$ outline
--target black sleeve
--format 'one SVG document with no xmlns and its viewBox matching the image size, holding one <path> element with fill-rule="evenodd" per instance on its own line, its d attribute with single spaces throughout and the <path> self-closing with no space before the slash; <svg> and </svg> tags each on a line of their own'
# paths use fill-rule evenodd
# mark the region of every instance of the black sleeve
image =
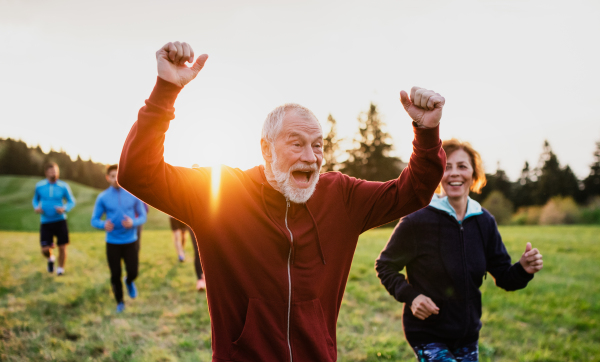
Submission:
<svg viewBox="0 0 600 362">
<path fill-rule="evenodd" d="M 533 279 L 533 274 L 527 273 L 518 260 L 515 264 L 511 264 L 511 258 L 507 251 L 499 233 L 495 221 L 491 215 L 490 231 L 488 239 L 488 243 L 486 252 L 487 256 L 487 270 L 494 278 L 497 286 L 508 291 L 512 291 L 525 288 L 529 281 Z"/>
<path fill-rule="evenodd" d="M 394 298 L 400 302 L 411 304 L 414 299 L 419 295 L 408 282 L 405 276 L 399 272 L 417 255 L 417 245 L 411 225 L 410 219 L 405 217 L 399 221 L 386 246 L 376 261 L 375 266 L 379 279 L 386 289 Z"/>
</svg>

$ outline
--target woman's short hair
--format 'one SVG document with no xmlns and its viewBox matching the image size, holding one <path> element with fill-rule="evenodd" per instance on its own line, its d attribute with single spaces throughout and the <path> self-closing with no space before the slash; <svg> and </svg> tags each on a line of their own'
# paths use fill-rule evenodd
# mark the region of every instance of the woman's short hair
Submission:
<svg viewBox="0 0 600 362">
<path fill-rule="evenodd" d="M 473 182 L 470 188 L 470 190 L 476 193 L 481 193 L 481 189 L 485 186 L 487 182 L 483 166 L 483 163 L 480 154 L 473 148 L 469 142 L 464 142 L 454 138 L 442 141 L 442 146 L 447 156 L 460 149 L 464 150 L 469 156 L 471 165 L 473 169 Z"/>
</svg>

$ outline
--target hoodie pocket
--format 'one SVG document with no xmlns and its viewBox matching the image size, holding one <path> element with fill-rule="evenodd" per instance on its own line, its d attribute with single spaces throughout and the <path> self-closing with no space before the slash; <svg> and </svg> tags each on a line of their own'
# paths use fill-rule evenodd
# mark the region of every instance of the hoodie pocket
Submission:
<svg viewBox="0 0 600 362">
<path fill-rule="evenodd" d="M 258 299 L 249 299 L 244 327 L 239 338 L 232 343 L 230 350 L 230 359 L 234 361 L 284 361 L 288 359 L 289 353 L 287 346 L 286 336 L 282 330 L 285 326 L 287 314 L 287 304 L 272 305 Z"/>
<path fill-rule="evenodd" d="M 337 353 L 335 345 L 329 333 L 321 304 L 318 299 L 307 301 L 292 303 L 292 318 L 290 330 L 290 336 L 294 358 L 300 361 L 335 361 Z"/>
</svg>

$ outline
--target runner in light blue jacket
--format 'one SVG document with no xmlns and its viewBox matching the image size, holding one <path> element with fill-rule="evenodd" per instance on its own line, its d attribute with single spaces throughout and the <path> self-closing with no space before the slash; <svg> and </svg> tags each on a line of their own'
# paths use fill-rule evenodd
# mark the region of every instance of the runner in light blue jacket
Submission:
<svg viewBox="0 0 600 362">
<path fill-rule="evenodd" d="M 98 195 L 91 220 L 91 226 L 106 231 L 106 253 L 111 275 L 111 284 L 117 304 L 117 313 L 123 312 L 125 307 L 124 303 L 121 277 L 122 269 L 120 260 L 124 261 L 127 273 L 125 280 L 129 296 L 133 299 L 137 297 L 137 289 L 134 282 L 138 274 L 139 254 L 139 249 L 136 244 L 138 237 L 138 227 L 146 222 L 146 209 L 141 201 L 125 190 L 120 187 L 117 181 L 118 165 L 112 165 L 107 168 L 106 178 L 109 183 L 110 187 Z M 101 219 L 103 215 L 107 215 L 105 219 Z"/>
<path fill-rule="evenodd" d="M 66 248 L 69 242 L 69 237 L 67 221 L 67 214 L 75 205 L 75 199 L 68 184 L 59 180 L 59 169 L 56 163 L 50 162 L 45 167 L 45 171 L 46 179 L 39 182 L 36 185 L 34 196 L 32 202 L 35 212 L 39 214 L 41 219 L 40 238 L 42 253 L 47 259 L 47 269 L 51 274 L 54 270 L 54 265 L 55 259 L 51 249 L 54 248 L 54 237 L 56 237 L 59 248 L 59 265 L 57 269 L 57 275 L 63 275 L 66 258 Z"/>
</svg>

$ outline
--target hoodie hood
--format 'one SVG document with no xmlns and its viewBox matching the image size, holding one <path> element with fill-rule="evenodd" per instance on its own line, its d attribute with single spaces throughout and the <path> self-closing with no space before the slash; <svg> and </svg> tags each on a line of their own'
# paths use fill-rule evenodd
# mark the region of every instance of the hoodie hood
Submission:
<svg viewBox="0 0 600 362">
<path fill-rule="evenodd" d="M 466 211 L 465 216 L 462 221 L 458 220 L 456 212 L 449 202 L 447 195 L 442 197 L 440 195 L 434 194 L 429 206 L 445 212 L 453 217 L 460 223 L 470 217 L 482 214 L 483 213 L 481 205 L 476 201 L 468 197 L 467 207 Z"/>
</svg>

